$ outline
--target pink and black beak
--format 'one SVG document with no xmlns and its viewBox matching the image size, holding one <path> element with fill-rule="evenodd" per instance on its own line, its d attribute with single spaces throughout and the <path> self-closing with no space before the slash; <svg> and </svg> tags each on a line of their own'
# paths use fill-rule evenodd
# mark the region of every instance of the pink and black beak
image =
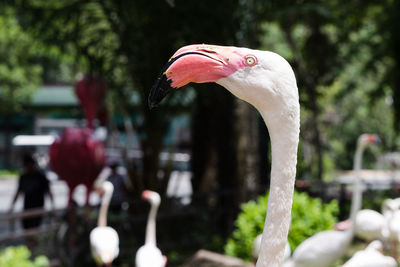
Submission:
<svg viewBox="0 0 400 267">
<path fill-rule="evenodd" d="M 167 72 L 171 65 L 183 56 L 192 54 L 195 52 L 188 52 L 179 55 L 170 59 L 165 65 L 157 78 L 150 91 L 150 93 L 148 99 L 148 104 L 150 109 L 151 109 L 157 105 L 165 96 L 175 89 L 175 88 L 171 86 L 172 82 L 172 80 L 167 78 Z"/>
<path fill-rule="evenodd" d="M 175 89 L 183 86 L 191 82 L 200 83 L 211 82 L 215 82 L 222 78 L 226 77 L 237 71 L 237 70 L 246 66 L 243 60 L 243 56 L 239 48 L 219 46 L 209 45 L 190 45 L 181 48 L 174 54 L 164 67 L 161 72 L 150 91 L 148 102 L 149 107 L 152 108 L 158 104 L 166 95 Z"/>
<path fill-rule="evenodd" d="M 371 144 L 380 145 L 382 142 L 378 135 L 374 134 L 365 134 L 365 138 L 367 143 Z"/>
</svg>

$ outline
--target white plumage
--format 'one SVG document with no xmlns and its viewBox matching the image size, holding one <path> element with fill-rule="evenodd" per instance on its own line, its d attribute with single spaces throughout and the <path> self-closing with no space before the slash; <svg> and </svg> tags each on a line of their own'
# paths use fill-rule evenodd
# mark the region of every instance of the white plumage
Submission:
<svg viewBox="0 0 400 267">
<path fill-rule="evenodd" d="M 257 263 L 257 267 L 276 267 L 282 265 L 290 222 L 290 214 L 296 170 L 300 123 L 300 107 L 296 79 L 292 69 L 286 60 L 275 53 L 244 48 L 209 45 L 188 45 L 178 50 L 167 64 L 150 92 L 149 103 L 151 107 L 155 105 L 169 92 L 190 82 L 216 82 L 224 87 L 237 97 L 253 105 L 260 113 L 266 124 L 270 135 L 272 158 L 270 191 L 266 218 L 260 252 Z"/>
<path fill-rule="evenodd" d="M 118 256 L 119 252 L 119 238 L 117 233 L 112 227 L 106 226 L 107 222 L 107 214 L 108 208 L 113 192 L 113 186 L 111 182 L 105 181 L 101 187 L 104 192 L 100 209 L 98 220 L 98 226 L 93 229 L 90 233 L 91 252 L 94 259 L 98 265 L 104 264 L 108 266 L 111 266 L 112 261 Z"/>
<path fill-rule="evenodd" d="M 353 255 L 351 259 L 346 262 L 342 267 L 396 267 L 398 266 L 396 262 L 392 257 L 382 255 L 382 245 L 381 241 L 375 240 L 368 245 L 366 249 L 357 252 Z"/>
<path fill-rule="evenodd" d="M 260 234 L 254 239 L 252 249 L 252 255 L 253 259 L 257 260 L 260 250 L 262 239 L 262 234 Z M 284 261 L 288 259 L 290 257 L 291 251 L 290 247 L 289 242 L 287 242 L 285 248 L 284 256 L 283 259 Z"/>
<path fill-rule="evenodd" d="M 142 194 L 142 198 L 150 202 L 151 207 L 148 218 L 146 227 L 146 231 L 145 244 L 137 250 L 135 261 L 136 263 L 136 267 L 164 267 L 166 264 L 166 257 L 162 255 L 156 244 L 156 216 L 161 199 L 158 193 L 150 190 L 145 190 Z"/>
<path fill-rule="evenodd" d="M 399 241 L 400 233 L 400 211 L 399 202 L 395 199 L 387 199 L 383 202 L 382 207 L 382 211 L 384 218 L 385 216 L 386 223 L 386 227 L 383 234 L 385 239 L 389 241 Z"/>
<path fill-rule="evenodd" d="M 371 241 L 377 239 L 382 239 L 384 230 L 386 225 L 386 221 L 384 216 L 380 213 L 376 211 L 368 209 L 363 209 L 358 212 L 356 217 L 355 224 L 355 235 L 358 237 L 363 239 L 367 241 Z"/>
<path fill-rule="evenodd" d="M 136 266 L 139 267 L 164 267 L 166 262 L 165 258 L 162 254 L 160 250 L 155 245 L 151 244 L 145 244 L 144 246 L 140 247 L 136 254 Z"/>
<path fill-rule="evenodd" d="M 101 226 L 93 229 L 90 234 L 91 251 L 93 257 L 98 264 L 109 264 L 118 256 L 119 252 L 119 238 L 117 232 L 113 228 L 106 226 Z"/>
<path fill-rule="evenodd" d="M 328 231 L 325 231 L 318 233 L 302 242 L 296 249 L 293 254 L 292 259 L 283 265 L 286 267 L 292 266 L 297 267 L 331 267 L 334 262 L 338 259 L 343 256 L 347 249 L 350 242 L 351 242 L 352 236 L 349 231 L 337 231 L 332 230 Z"/>
</svg>

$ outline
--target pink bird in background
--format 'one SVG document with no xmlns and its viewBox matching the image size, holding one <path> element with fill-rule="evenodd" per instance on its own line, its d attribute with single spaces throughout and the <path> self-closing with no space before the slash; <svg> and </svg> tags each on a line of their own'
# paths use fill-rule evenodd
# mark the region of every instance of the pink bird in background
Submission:
<svg viewBox="0 0 400 267">
<path fill-rule="evenodd" d="M 88 204 L 90 192 L 92 191 L 93 184 L 102 169 L 105 165 L 106 159 L 105 150 L 103 142 L 94 136 L 93 131 L 95 118 L 99 119 L 100 125 L 105 125 L 108 117 L 105 105 L 106 89 L 106 84 L 101 79 L 94 75 L 87 75 L 78 81 L 75 88 L 75 92 L 84 112 L 88 128 L 66 128 L 61 137 L 57 139 L 50 147 L 50 164 L 53 171 L 57 173 L 60 178 L 66 182 L 70 190 L 68 203 L 71 203 L 74 190 L 78 185 L 83 184 L 87 189 L 86 200 L 86 204 Z"/>
<path fill-rule="evenodd" d="M 104 146 L 103 142 L 95 138 L 91 129 L 85 128 L 66 128 L 61 137 L 56 140 L 50 147 L 50 164 L 53 171 L 56 172 L 59 177 L 66 182 L 70 190 L 68 203 L 70 204 L 72 200 L 73 191 L 79 184 L 83 184 L 87 188 L 86 205 L 88 202 L 90 193 L 92 190 L 93 184 L 102 169 L 105 165 L 106 159 Z"/>
<path fill-rule="evenodd" d="M 106 86 L 105 82 L 96 76 L 94 75 L 86 75 L 76 83 L 75 92 L 79 100 L 85 115 L 87 122 L 88 128 L 93 129 L 94 125 L 94 121 L 96 118 L 99 119 L 100 125 L 105 125 L 108 119 L 108 115 L 107 110 L 105 106 Z"/>
</svg>

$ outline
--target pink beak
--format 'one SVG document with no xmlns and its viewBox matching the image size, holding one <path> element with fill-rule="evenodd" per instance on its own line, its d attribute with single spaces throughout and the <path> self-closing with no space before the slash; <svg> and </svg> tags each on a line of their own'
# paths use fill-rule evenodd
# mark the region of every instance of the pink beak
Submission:
<svg viewBox="0 0 400 267">
<path fill-rule="evenodd" d="M 367 142 L 373 144 L 379 144 L 381 143 L 381 139 L 375 134 L 368 134 L 366 138 L 367 138 Z"/>
<path fill-rule="evenodd" d="M 205 45 L 190 45 L 182 48 L 177 51 L 164 67 L 162 72 L 151 89 L 148 101 L 149 107 L 151 108 L 155 106 L 170 92 L 175 88 L 181 87 L 191 82 L 200 83 L 215 82 L 222 78 L 230 75 L 239 69 L 245 67 L 245 65 L 241 59 L 243 55 L 237 52 L 234 47 L 228 47 Z"/>
<path fill-rule="evenodd" d="M 149 190 L 144 190 L 141 195 L 142 199 L 146 199 L 144 200 L 150 199 L 151 193 L 151 191 Z"/>
</svg>

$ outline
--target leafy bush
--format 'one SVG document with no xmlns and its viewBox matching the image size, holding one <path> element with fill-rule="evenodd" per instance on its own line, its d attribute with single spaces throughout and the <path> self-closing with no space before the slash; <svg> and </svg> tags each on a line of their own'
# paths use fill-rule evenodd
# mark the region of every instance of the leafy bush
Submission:
<svg viewBox="0 0 400 267">
<path fill-rule="evenodd" d="M 332 228 L 337 221 L 336 216 L 338 212 L 338 202 L 334 200 L 324 205 L 319 198 L 311 198 L 305 193 L 300 193 L 294 192 L 292 215 L 292 220 L 289 235 L 289 241 L 292 251 L 304 240 L 318 232 Z M 225 247 L 225 254 L 232 256 L 239 257 L 245 260 L 251 260 L 251 251 L 253 242 L 256 236 L 262 232 L 266 214 L 268 194 L 257 197 L 257 201 L 249 201 L 241 206 L 242 211 L 239 215 L 235 223 L 237 229 L 233 232 L 231 237 L 229 238 Z"/>
<path fill-rule="evenodd" d="M 46 267 L 50 266 L 49 261 L 46 256 L 39 256 L 35 257 L 33 261 L 30 260 L 31 253 L 27 247 L 23 246 L 16 247 L 8 247 L 0 252 L 0 266 L 5 267 Z"/>
</svg>

